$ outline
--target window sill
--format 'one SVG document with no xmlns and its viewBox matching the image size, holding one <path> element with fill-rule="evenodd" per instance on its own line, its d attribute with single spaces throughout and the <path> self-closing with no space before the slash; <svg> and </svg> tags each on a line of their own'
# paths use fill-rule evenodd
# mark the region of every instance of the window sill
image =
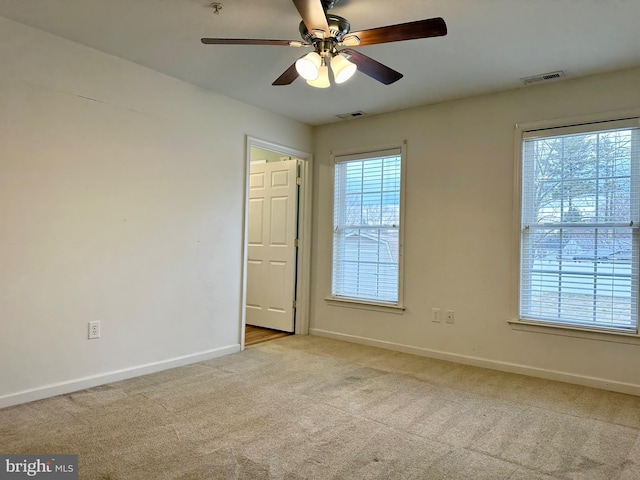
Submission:
<svg viewBox="0 0 640 480">
<path fill-rule="evenodd" d="M 513 330 L 535 333 L 554 335 L 593 340 L 636 345 L 640 345 L 640 336 L 638 333 L 622 331 L 590 329 L 557 324 L 550 324 L 525 320 L 509 320 L 508 322 Z"/>
<path fill-rule="evenodd" d="M 376 311 L 397 314 L 403 314 L 406 307 L 399 305 L 394 305 L 381 303 L 361 301 L 353 299 L 330 297 L 325 298 L 325 300 L 329 305 L 351 308 L 355 308 Z"/>
</svg>

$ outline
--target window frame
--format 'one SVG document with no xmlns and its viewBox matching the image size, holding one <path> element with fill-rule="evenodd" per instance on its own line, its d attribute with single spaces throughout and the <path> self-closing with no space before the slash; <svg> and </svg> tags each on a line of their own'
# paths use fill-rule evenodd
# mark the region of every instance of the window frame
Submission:
<svg viewBox="0 0 640 480">
<path fill-rule="evenodd" d="M 324 299 L 330 304 L 394 313 L 402 313 L 404 309 L 404 220 L 406 189 L 406 139 L 404 142 L 364 147 L 359 147 L 330 152 L 332 201 L 331 217 L 331 255 L 329 285 L 329 295 Z M 334 237 L 333 226 L 336 203 L 335 178 L 336 164 L 352 160 L 382 157 L 395 150 L 400 150 L 400 188 L 398 242 L 398 298 L 397 302 L 387 302 L 355 297 L 333 296 L 334 260 Z"/>
<path fill-rule="evenodd" d="M 545 320 L 522 319 L 520 315 L 521 281 L 521 259 L 523 244 L 522 194 L 523 184 L 523 149 L 525 140 L 535 136 L 536 131 L 554 131 L 553 136 L 575 133 L 582 133 L 605 130 L 616 127 L 614 123 L 624 124 L 634 122 L 631 127 L 640 127 L 640 108 L 619 112 L 571 117 L 549 120 L 516 124 L 514 134 L 514 188 L 512 276 L 511 312 L 509 322 L 514 329 L 538 333 L 552 333 L 583 338 L 609 340 L 623 343 L 632 342 L 637 345 L 640 338 L 640 292 L 636 291 L 637 301 L 635 330 L 629 329 L 611 328 L 573 323 L 554 322 Z M 636 271 L 640 270 L 640 265 L 636 264 Z"/>
</svg>

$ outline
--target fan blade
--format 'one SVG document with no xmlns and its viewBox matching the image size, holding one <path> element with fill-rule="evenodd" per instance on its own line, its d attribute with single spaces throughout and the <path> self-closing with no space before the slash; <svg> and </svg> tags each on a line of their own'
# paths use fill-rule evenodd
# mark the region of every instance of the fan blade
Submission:
<svg viewBox="0 0 640 480">
<path fill-rule="evenodd" d="M 324 9 L 320 0 L 293 0 L 294 3 L 303 21 L 309 32 L 318 31 L 324 31 L 327 38 L 330 36 L 329 28 Z"/>
<path fill-rule="evenodd" d="M 202 38 L 201 41 L 204 44 L 236 45 L 264 45 L 287 46 L 301 46 L 306 45 L 298 41 L 278 40 L 254 39 L 241 39 L 219 38 Z"/>
<path fill-rule="evenodd" d="M 360 40 L 359 46 L 369 45 L 432 37 L 447 35 L 447 27 L 445 22 L 441 17 L 435 18 L 382 27 L 365 30 L 358 32 L 350 32 L 349 36 L 353 35 L 357 36 Z"/>
<path fill-rule="evenodd" d="M 279 77 L 271 84 L 274 86 L 279 86 L 288 85 L 297 79 L 299 75 L 297 71 L 294 63 Z"/>
<path fill-rule="evenodd" d="M 345 49 L 340 52 L 348 55 L 348 60 L 357 65 L 359 71 L 384 84 L 388 85 L 400 80 L 404 75 L 357 51 L 350 49 Z"/>
</svg>

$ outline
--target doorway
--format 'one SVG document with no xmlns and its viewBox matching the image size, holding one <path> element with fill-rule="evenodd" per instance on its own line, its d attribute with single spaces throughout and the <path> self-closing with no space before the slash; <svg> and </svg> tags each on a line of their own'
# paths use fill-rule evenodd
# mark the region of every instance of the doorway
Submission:
<svg viewBox="0 0 640 480">
<path fill-rule="evenodd" d="M 263 327 L 271 330 L 301 334 L 308 334 L 309 265 L 310 259 L 311 154 L 252 137 L 247 137 L 245 215 L 241 326 L 240 338 L 241 348 L 245 347 L 247 327 L 255 334 L 255 327 Z"/>
<path fill-rule="evenodd" d="M 245 330 L 245 348 L 251 346 L 256 345 L 281 338 L 291 335 L 291 333 L 274 330 L 246 325 Z"/>
<path fill-rule="evenodd" d="M 292 333 L 295 329 L 295 317 L 297 254 L 298 233 L 299 159 L 276 156 L 276 160 L 272 161 L 262 158 L 270 152 L 261 153 L 259 159 L 255 159 L 253 150 L 249 175 L 247 286 L 245 312 L 247 325 Z"/>
</svg>

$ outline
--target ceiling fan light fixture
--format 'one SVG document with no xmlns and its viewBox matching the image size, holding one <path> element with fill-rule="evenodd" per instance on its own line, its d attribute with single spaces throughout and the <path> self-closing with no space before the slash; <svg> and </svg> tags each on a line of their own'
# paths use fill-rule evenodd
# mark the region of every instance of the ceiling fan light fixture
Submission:
<svg viewBox="0 0 640 480">
<path fill-rule="evenodd" d="M 344 83 L 346 81 L 354 75 L 357 69 L 356 65 L 348 60 L 342 55 L 338 54 L 331 59 L 331 66 L 334 76 L 335 82 L 338 84 Z"/>
<path fill-rule="evenodd" d="M 328 70 L 328 66 L 322 65 L 319 69 L 318 77 L 314 80 L 307 80 L 307 83 L 311 86 L 318 88 L 328 88 L 330 85 L 329 75 Z"/>
<path fill-rule="evenodd" d="M 321 66 L 322 60 L 321 56 L 315 52 L 310 52 L 310 53 L 299 59 L 295 62 L 296 69 L 300 76 L 304 78 L 305 80 L 310 81 L 317 80 Z"/>
<path fill-rule="evenodd" d="M 336 84 L 346 82 L 357 70 L 385 85 L 389 85 L 401 79 L 403 75 L 387 66 L 351 48 L 353 47 L 373 45 L 443 36 L 447 34 L 447 27 L 443 18 L 438 17 L 367 29 L 351 33 L 351 25 L 347 19 L 327 12 L 338 0 L 292 0 L 302 19 L 297 28 L 303 41 L 286 40 L 239 38 L 201 38 L 201 43 L 209 45 L 267 45 L 299 47 L 311 47 L 314 51 L 300 58 L 286 69 L 272 84 L 273 86 L 289 85 L 300 76 L 311 85 L 318 88 L 326 88 L 330 86 L 328 70 L 330 62 Z M 212 8 L 219 10 L 221 3 L 213 3 Z"/>
</svg>

